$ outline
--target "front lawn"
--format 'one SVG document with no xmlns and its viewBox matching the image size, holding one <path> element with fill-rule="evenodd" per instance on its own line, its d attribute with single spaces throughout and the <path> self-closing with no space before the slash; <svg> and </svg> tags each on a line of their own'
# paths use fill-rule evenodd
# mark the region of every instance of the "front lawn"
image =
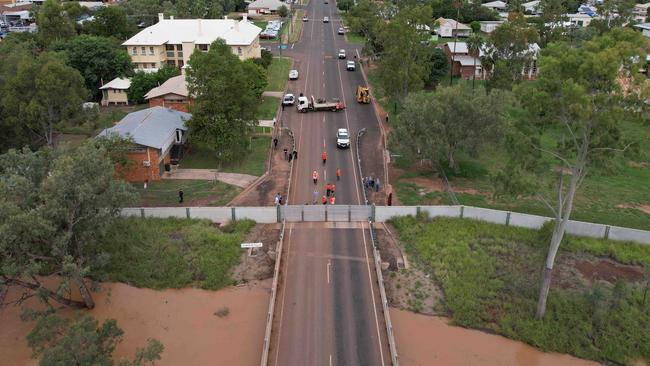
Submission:
<svg viewBox="0 0 650 366">
<path fill-rule="evenodd" d="M 247 174 L 257 176 L 261 176 L 266 171 L 266 167 L 271 138 L 267 136 L 256 135 L 251 138 L 250 151 L 242 160 L 235 162 L 231 162 L 222 164 L 220 171 L 223 172 Z M 219 165 L 214 149 L 210 147 L 200 144 L 193 144 L 180 163 L 180 168 L 195 169 L 217 169 Z"/>
<path fill-rule="evenodd" d="M 292 59 L 285 57 L 280 58 L 278 57 L 274 57 L 272 62 L 267 70 L 268 76 L 268 80 L 267 91 L 284 91 L 288 80 L 288 76 L 292 63 Z"/>
<path fill-rule="evenodd" d="M 280 108 L 281 102 L 280 98 L 266 96 L 262 96 L 261 102 L 258 106 L 256 118 L 260 120 L 272 120 L 276 115 L 278 108 Z"/>
<path fill-rule="evenodd" d="M 206 289 L 215 290 L 234 283 L 229 276 L 229 270 L 239 262 L 242 251 L 240 244 L 254 223 L 250 221 L 238 221 L 227 226 L 221 231 L 206 220 L 186 220 L 171 218 L 166 219 L 156 218 L 124 218 L 117 221 L 101 244 L 109 255 L 108 265 L 95 275 L 105 280 L 121 282 L 134 286 L 156 289 L 175 288 L 194 286 Z"/>
<path fill-rule="evenodd" d="M 545 258 L 551 231 L 545 228 L 539 231 L 509 227 L 471 220 L 440 218 L 430 220 L 423 218 L 403 217 L 393 220 L 399 237 L 411 259 L 431 273 L 433 281 L 443 288 L 445 299 L 440 304 L 454 323 L 461 326 L 486 330 L 528 343 L 545 351 L 568 353 L 582 358 L 626 364 L 635 364 L 638 360 L 650 361 L 650 294 L 649 290 L 650 246 L 574 237 L 568 237 L 562 245 L 556 261 L 546 315 L 541 322 L 534 319 L 541 269 Z"/>
<path fill-rule="evenodd" d="M 146 191 L 141 183 L 133 184 L 140 197 L 139 206 L 223 206 L 235 197 L 241 190 L 241 188 L 218 181 L 194 180 L 185 180 L 166 179 L 154 182 L 150 182 Z M 184 196 L 184 203 L 179 203 L 178 190 L 183 190 Z"/>
<path fill-rule="evenodd" d="M 345 37 L 348 43 L 355 44 L 365 44 L 365 40 L 362 35 L 359 34 L 354 32 L 346 32 Z"/>
</svg>

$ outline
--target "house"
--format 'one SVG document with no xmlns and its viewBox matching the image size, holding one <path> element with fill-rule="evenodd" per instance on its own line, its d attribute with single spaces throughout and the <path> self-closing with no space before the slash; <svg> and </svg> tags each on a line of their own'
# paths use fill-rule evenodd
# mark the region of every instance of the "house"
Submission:
<svg viewBox="0 0 650 366">
<path fill-rule="evenodd" d="M 443 50 L 447 56 L 451 67 L 451 75 L 465 79 L 476 79 L 480 80 L 485 78 L 480 58 L 480 51 L 479 54 L 471 53 L 466 42 L 449 42 L 443 45 Z"/>
<path fill-rule="evenodd" d="M 506 12 L 507 10 L 507 3 L 506 3 L 502 1 L 498 0 L 497 1 L 493 1 L 486 3 L 481 4 L 481 6 L 488 8 L 500 13 L 501 12 Z"/>
<path fill-rule="evenodd" d="M 528 15 L 540 15 L 542 14 L 542 10 L 540 4 L 540 0 L 533 0 L 535 1 L 530 1 L 522 4 L 523 10 L 524 8 L 524 13 Z"/>
<path fill-rule="evenodd" d="M 481 32 L 488 34 L 492 33 L 497 27 L 504 23 L 504 21 L 480 21 L 480 28 Z"/>
<path fill-rule="evenodd" d="M 648 3 L 640 4 L 636 4 L 634 7 L 633 11 L 634 19 L 636 22 L 643 23 L 647 21 L 648 19 L 648 10 L 650 7 L 650 2 Z"/>
<path fill-rule="evenodd" d="M 644 23 L 640 24 L 637 24 L 633 26 L 641 30 L 643 35 L 650 38 L 650 23 Z"/>
<path fill-rule="evenodd" d="M 261 14 L 272 14 L 276 13 L 281 6 L 285 6 L 289 11 L 291 6 L 287 3 L 277 0 L 256 0 L 251 2 L 247 7 L 248 14 L 252 15 Z"/>
<path fill-rule="evenodd" d="M 587 27 L 590 23 L 593 18 L 591 15 L 582 13 L 574 13 L 572 14 L 565 14 L 564 17 L 568 20 L 566 21 L 572 25 L 572 26 L 581 27 Z"/>
<path fill-rule="evenodd" d="M 128 104 L 128 97 L 127 93 L 131 83 L 130 79 L 126 78 L 120 78 L 118 77 L 105 84 L 99 88 L 102 92 L 102 99 L 101 103 L 103 106 L 123 104 Z"/>
<path fill-rule="evenodd" d="M 170 170 L 170 166 L 180 153 L 182 145 L 186 142 L 187 128 L 185 122 L 192 118 L 190 114 L 158 106 L 130 113 L 112 127 L 102 131 L 98 137 L 104 137 L 118 135 L 124 138 L 131 138 L 134 143 L 133 148 L 126 154 L 131 163 L 127 168 L 117 167 L 125 180 L 139 182 L 160 180 L 163 173 Z"/>
<path fill-rule="evenodd" d="M 148 102 L 150 107 L 161 106 L 183 112 L 189 112 L 189 107 L 193 101 L 189 96 L 189 94 L 186 80 L 184 75 L 179 75 L 169 79 L 159 86 L 151 90 L 145 94 L 145 98 Z"/>
<path fill-rule="evenodd" d="M 192 53 L 196 50 L 207 52 L 211 43 L 218 39 L 224 40 L 231 48 L 233 53 L 243 60 L 251 58 L 259 58 L 261 54 L 259 39 L 261 29 L 248 21 L 246 16 L 240 21 L 226 18 L 217 19 L 165 19 L 162 12 L 159 16 L 159 22 L 141 31 L 122 44 L 127 50 L 135 67 L 141 70 L 156 69 L 165 64 L 173 65 L 180 68 L 186 65 Z"/>
<path fill-rule="evenodd" d="M 436 26 L 434 29 L 439 36 L 442 37 L 452 38 L 459 37 L 468 37 L 471 33 L 471 28 L 464 24 L 458 22 L 452 19 L 440 18 L 436 20 Z"/>
</svg>

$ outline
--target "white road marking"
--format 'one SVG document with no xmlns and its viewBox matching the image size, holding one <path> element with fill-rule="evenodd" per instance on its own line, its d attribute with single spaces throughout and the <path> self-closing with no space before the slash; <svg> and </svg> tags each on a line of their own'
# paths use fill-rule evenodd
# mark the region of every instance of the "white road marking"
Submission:
<svg viewBox="0 0 650 366">
<path fill-rule="evenodd" d="M 370 261 L 368 257 L 366 235 L 364 224 L 362 222 L 362 234 L 364 245 L 364 251 L 366 258 L 367 265 L 368 275 L 371 291 L 374 315 L 375 317 L 376 325 L 381 361 L 382 366 L 385 366 L 384 360 L 382 343 L 378 317 L 377 312 L 377 308 L 375 300 L 374 289 L 371 273 L 370 265 Z"/>
<path fill-rule="evenodd" d="M 329 365 L 332 366 L 332 356 L 330 353 L 329 358 Z"/>
<path fill-rule="evenodd" d="M 330 274 L 331 260 L 328 260 L 327 267 L 327 282 L 329 285 L 330 281 Z"/>
</svg>

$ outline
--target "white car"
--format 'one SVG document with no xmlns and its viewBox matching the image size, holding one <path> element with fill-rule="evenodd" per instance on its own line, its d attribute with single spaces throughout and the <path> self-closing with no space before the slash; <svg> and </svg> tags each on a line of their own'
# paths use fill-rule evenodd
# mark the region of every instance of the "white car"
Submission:
<svg viewBox="0 0 650 366">
<path fill-rule="evenodd" d="M 342 148 L 349 148 L 350 146 L 350 139 L 349 135 L 348 130 L 344 128 L 341 128 L 337 130 L 336 139 L 337 143 L 337 147 Z"/>
<path fill-rule="evenodd" d="M 290 70 L 289 75 L 289 79 L 292 80 L 297 80 L 299 76 L 299 74 L 297 70 Z"/>
<path fill-rule="evenodd" d="M 306 22 L 310 19 L 306 16 L 304 16 L 302 19 L 303 22 Z"/>
<path fill-rule="evenodd" d="M 295 98 L 293 94 L 289 93 L 287 94 L 285 94 L 282 101 L 282 104 L 286 106 L 293 105 L 294 105 L 295 101 Z"/>
<path fill-rule="evenodd" d="M 344 35 L 345 33 L 345 31 L 343 27 L 339 27 L 337 33 L 338 31 L 338 35 Z"/>
<path fill-rule="evenodd" d="M 350 60 L 346 62 L 346 67 L 347 71 L 355 71 L 356 69 L 355 62 L 351 60 Z"/>
<path fill-rule="evenodd" d="M 324 24 L 325 23 L 329 23 L 329 17 L 325 16 L 323 19 Z"/>
<path fill-rule="evenodd" d="M 338 58 L 341 59 L 345 59 L 346 57 L 346 51 L 344 49 L 340 49 L 342 50 L 339 50 L 338 54 Z"/>
</svg>

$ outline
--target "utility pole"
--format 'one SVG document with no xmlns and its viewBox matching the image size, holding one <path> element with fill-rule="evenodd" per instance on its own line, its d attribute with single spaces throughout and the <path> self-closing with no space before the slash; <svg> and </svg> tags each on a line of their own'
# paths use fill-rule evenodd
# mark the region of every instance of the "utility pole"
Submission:
<svg viewBox="0 0 650 366">
<path fill-rule="evenodd" d="M 457 10 L 457 16 L 455 25 L 454 38 L 454 45 L 451 57 L 450 74 L 450 86 L 452 86 L 453 78 L 453 74 L 454 58 L 456 50 L 458 33 L 457 31 L 458 29 L 458 25 L 460 17 L 459 15 L 460 9 L 463 5 L 462 0 L 455 0 L 454 2 L 454 6 Z"/>
</svg>

